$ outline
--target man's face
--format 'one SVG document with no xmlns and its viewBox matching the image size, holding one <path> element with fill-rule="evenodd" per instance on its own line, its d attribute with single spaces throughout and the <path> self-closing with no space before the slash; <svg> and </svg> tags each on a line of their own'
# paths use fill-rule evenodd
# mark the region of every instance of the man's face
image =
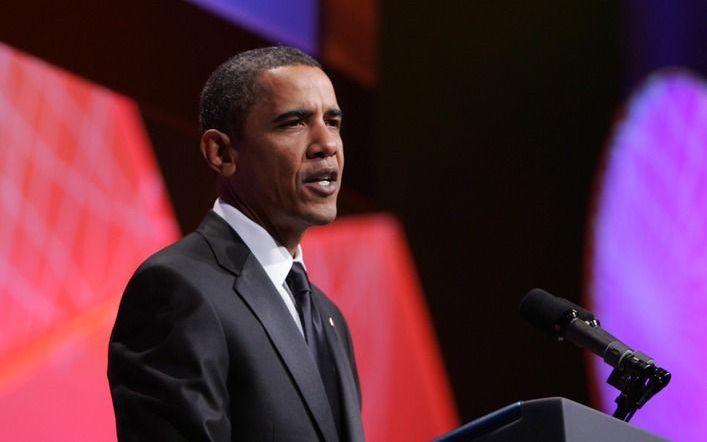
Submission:
<svg viewBox="0 0 707 442">
<path fill-rule="evenodd" d="M 285 66 L 263 72 L 258 77 L 256 99 L 244 123 L 242 137 L 233 143 L 236 153 L 236 169 L 232 179 L 232 190 L 251 216 L 279 239 L 296 232 L 303 233 L 307 227 L 333 222 L 337 212 L 336 203 L 342 177 L 344 163 L 343 146 L 340 135 L 341 114 L 331 82 L 321 69 L 307 66 Z"/>
</svg>

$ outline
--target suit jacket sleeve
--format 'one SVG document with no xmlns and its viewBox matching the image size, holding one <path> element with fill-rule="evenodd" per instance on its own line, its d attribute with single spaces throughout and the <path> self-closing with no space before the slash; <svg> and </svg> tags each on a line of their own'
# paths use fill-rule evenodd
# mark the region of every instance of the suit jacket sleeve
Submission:
<svg viewBox="0 0 707 442">
<path fill-rule="evenodd" d="M 231 428 L 227 379 L 229 359 L 225 336 L 214 307 L 182 276 L 167 266 L 142 266 L 129 283 L 121 303 L 109 346 L 109 363 L 108 374 L 115 411 L 119 441 L 205 441 L 230 440 Z"/>
</svg>

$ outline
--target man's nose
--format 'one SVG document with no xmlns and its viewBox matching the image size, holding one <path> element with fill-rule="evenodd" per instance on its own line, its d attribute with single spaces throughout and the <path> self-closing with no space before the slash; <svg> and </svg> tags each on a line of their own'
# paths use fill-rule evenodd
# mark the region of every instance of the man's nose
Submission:
<svg viewBox="0 0 707 442">
<path fill-rule="evenodd" d="M 307 154 L 309 158 L 324 157 L 328 157 L 336 154 L 341 147 L 342 144 L 340 136 L 339 129 L 329 125 L 324 122 L 320 122 L 312 127 L 312 135 Z"/>
</svg>

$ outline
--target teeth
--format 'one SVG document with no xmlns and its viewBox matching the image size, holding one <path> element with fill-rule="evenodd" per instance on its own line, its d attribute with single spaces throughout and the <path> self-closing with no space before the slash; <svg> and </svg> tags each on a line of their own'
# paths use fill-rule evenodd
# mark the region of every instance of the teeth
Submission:
<svg viewBox="0 0 707 442">
<path fill-rule="evenodd" d="M 335 173 L 329 172 L 323 172 L 318 175 L 312 175 L 309 179 L 305 179 L 306 182 L 315 183 L 321 186 L 330 186 L 336 181 L 336 177 Z"/>
<path fill-rule="evenodd" d="M 324 174 L 319 176 L 313 177 L 315 178 L 311 181 L 333 181 L 333 176 L 330 174 Z"/>
</svg>

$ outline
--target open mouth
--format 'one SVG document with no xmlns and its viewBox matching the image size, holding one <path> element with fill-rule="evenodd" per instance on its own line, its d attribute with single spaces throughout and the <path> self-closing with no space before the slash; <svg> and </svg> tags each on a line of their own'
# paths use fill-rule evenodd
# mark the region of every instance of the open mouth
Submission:
<svg viewBox="0 0 707 442">
<path fill-rule="evenodd" d="M 330 175 L 326 175 L 319 177 L 315 178 L 312 182 L 315 182 L 320 185 L 331 185 L 334 180 L 335 182 L 335 178 Z"/>
<path fill-rule="evenodd" d="M 320 185 L 329 185 L 337 181 L 337 177 L 338 173 L 334 170 L 328 171 L 317 172 L 310 175 L 303 181 L 306 183 L 316 183 Z"/>
<path fill-rule="evenodd" d="M 323 196 L 330 196 L 336 189 L 336 183 L 338 179 L 338 172 L 333 169 L 328 169 L 326 170 L 316 171 L 308 175 L 304 180 L 304 182 L 307 186 L 309 188 Z"/>
</svg>

